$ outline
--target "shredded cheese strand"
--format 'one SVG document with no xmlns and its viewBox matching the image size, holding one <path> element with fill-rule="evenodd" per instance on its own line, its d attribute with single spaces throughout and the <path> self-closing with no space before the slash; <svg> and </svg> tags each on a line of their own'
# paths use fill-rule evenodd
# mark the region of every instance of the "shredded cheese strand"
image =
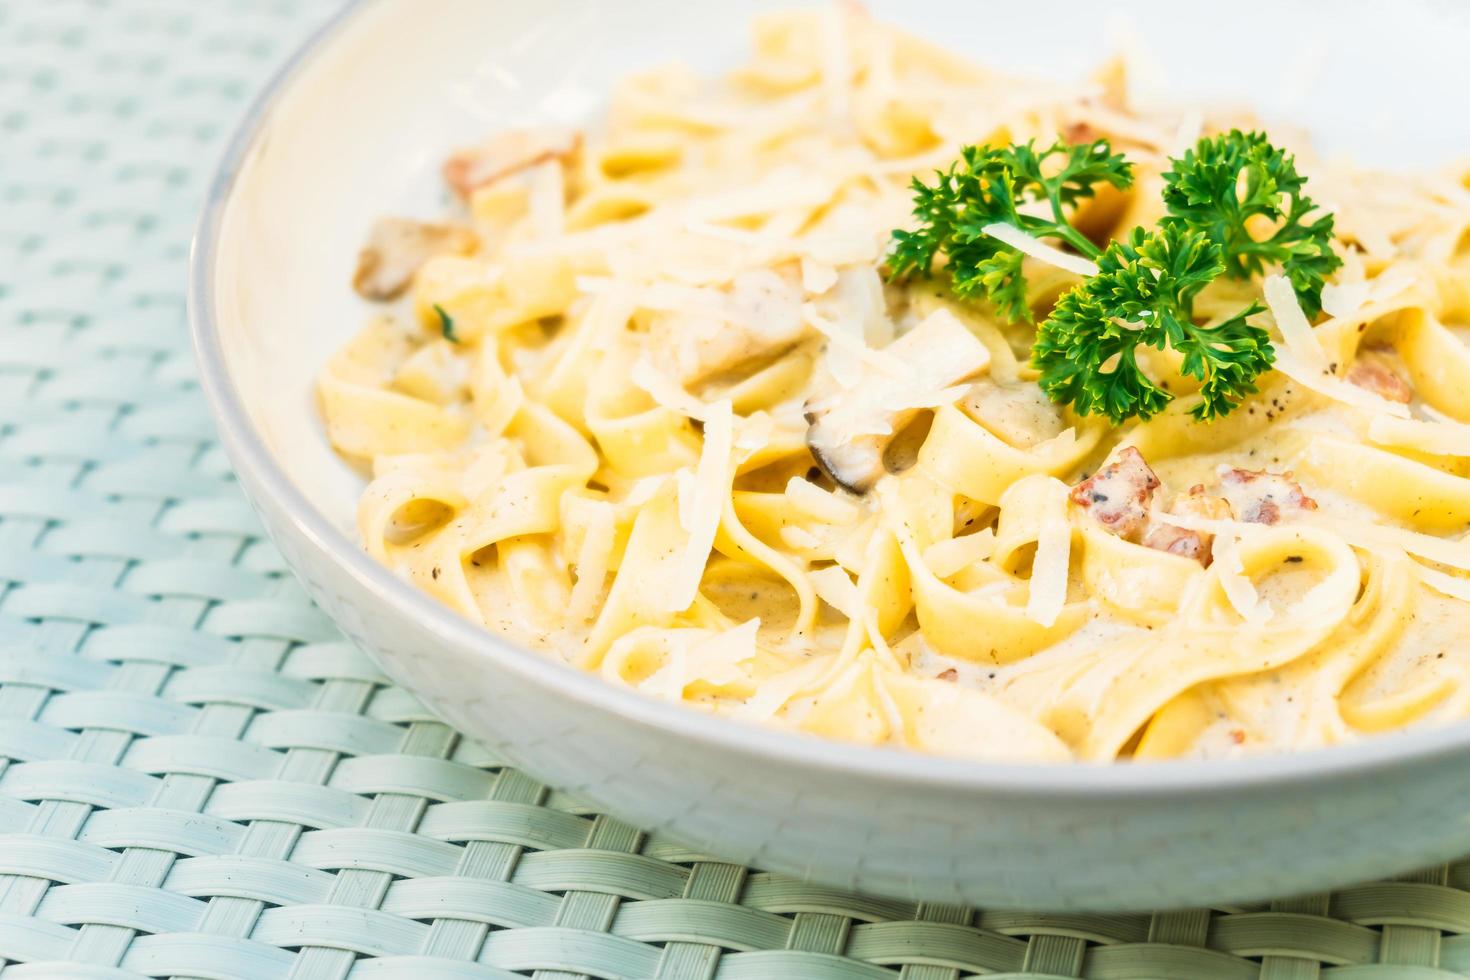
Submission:
<svg viewBox="0 0 1470 980">
<path fill-rule="evenodd" d="M 1007 223 L 995 222 L 985 225 L 982 229 L 983 233 L 1000 241 L 1037 260 L 1083 277 L 1096 275 L 1098 271 L 1097 264 L 1088 258 L 1066 252 L 1038 239 Z"/>
</svg>

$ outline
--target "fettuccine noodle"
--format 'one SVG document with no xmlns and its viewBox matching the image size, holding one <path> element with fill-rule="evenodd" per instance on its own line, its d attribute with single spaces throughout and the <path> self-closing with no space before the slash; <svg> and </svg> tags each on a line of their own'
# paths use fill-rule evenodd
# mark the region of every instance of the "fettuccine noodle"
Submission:
<svg viewBox="0 0 1470 980">
<path fill-rule="evenodd" d="M 443 224 L 385 221 L 366 250 L 356 285 L 374 299 L 406 294 L 405 309 L 377 317 L 322 370 L 318 398 L 332 444 L 370 474 L 357 521 L 367 551 L 454 611 L 520 643 L 660 699 L 835 738 L 999 761 L 1151 759 L 1311 747 L 1470 713 L 1470 326 L 1470 193 L 1461 179 L 1380 175 L 1298 158 L 1336 214 L 1341 269 L 1314 327 L 1281 280 L 1212 283 L 1198 301 L 1207 316 L 1262 297 L 1279 359 L 1255 397 L 1209 425 L 1188 415 L 1193 383 L 1165 353 L 1144 353 L 1178 398 L 1157 417 L 1116 427 L 1051 404 L 1027 362 L 1033 329 L 954 297 L 941 281 L 888 285 L 881 274 L 890 230 L 908 221 L 909 178 L 948 164 L 965 144 L 1108 138 L 1137 165 L 1137 185 L 1084 202 L 1074 222 L 1098 238 L 1159 217 L 1158 174 L 1195 137 L 1242 123 L 1238 118 L 1135 108 L 1120 64 L 1085 84 L 1016 82 L 843 8 L 758 18 L 753 59 L 716 83 L 674 66 L 625 79 L 596 129 L 514 131 L 454 156 L 444 170 L 465 208 Z M 1051 247 L 1019 240 L 1038 316 L 1092 264 Z"/>
</svg>

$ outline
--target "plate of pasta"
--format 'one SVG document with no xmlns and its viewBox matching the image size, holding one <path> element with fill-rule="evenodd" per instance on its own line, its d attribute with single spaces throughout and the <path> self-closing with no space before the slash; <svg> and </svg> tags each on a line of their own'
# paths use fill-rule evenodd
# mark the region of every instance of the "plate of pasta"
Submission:
<svg viewBox="0 0 1470 980">
<path fill-rule="evenodd" d="M 1118 55 L 1081 41 L 997 45 L 1019 13 L 978 20 L 957 4 L 776 6 L 698 14 L 673 3 L 566 3 L 564 17 L 457 2 L 423 22 L 403 2 L 355 6 L 323 30 L 268 91 L 229 152 L 196 249 L 191 302 L 202 376 L 241 481 L 291 566 L 347 633 L 445 718 L 543 779 L 717 854 L 886 894 L 999 904 L 1121 908 L 1314 887 L 1450 853 L 1469 844 L 1451 802 L 1470 777 L 1470 412 L 1470 184 L 1452 154 L 1470 149 L 1470 133 L 1437 131 L 1405 151 L 1419 109 L 1384 118 L 1398 94 L 1327 83 L 1363 22 L 1315 25 L 1308 5 L 1265 6 L 1209 41 L 1140 7 Z M 1422 30 L 1451 15 L 1427 3 L 1393 29 Z M 1183 66 L 1188 84 L 1161 88 L 1154 76 Z M 1291 43 L 1311 27 L 1324 48 Z"/>
</svg>

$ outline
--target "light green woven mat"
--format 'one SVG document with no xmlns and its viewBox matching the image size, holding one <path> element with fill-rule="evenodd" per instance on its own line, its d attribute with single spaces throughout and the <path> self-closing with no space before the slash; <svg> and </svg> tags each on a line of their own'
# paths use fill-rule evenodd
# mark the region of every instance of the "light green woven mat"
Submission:
<svg viewBox="0 0 1470 980">
<path fill-rule="evenodd" d="M 1470 956 L 1470 863 L 1270 906 L 1114 916 L 1000 912 L 865 899 L 702 858 L 586 809 L 509 768 L 435 721 L 342 639 L 292 582 L 233 486 L 194 383 L 182 325 L 184 255 L 201 188 L 218 145 L 254 87 L 330 5 L 320 0 L 0 0 L 0 978 L 83 976 L 539 978 L 606 977 L 956 980 L 970 975 L 1202 980 L 1374 980 L 1466 976 Z"/>
</svg>

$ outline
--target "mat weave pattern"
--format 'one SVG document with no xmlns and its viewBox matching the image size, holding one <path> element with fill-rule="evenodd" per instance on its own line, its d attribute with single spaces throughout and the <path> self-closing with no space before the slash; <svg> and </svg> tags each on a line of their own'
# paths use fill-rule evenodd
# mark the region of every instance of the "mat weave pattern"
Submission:
<svg viewBox="0 0 1470 980">
<path fill-rule="evenodd" d="M 1128 915 L 1056 915 L 967 909 L 862 898 L 707 859 L 594 812 L 498 762 L 435 720 L 345 641 L 295 586 L 234 487 L 192 378 L 181 301 L 188 234 L 216 148 L 269 68 L 331 9 L 322 0 L 0 0 L 0 979 L 49 977 L 564 978 L 951 980 L 969 976 L 1208 980 L 1428 980 L 1470 973 L 1470 861 L 1400 879 L 1255 907 Z"/>
</svg>

